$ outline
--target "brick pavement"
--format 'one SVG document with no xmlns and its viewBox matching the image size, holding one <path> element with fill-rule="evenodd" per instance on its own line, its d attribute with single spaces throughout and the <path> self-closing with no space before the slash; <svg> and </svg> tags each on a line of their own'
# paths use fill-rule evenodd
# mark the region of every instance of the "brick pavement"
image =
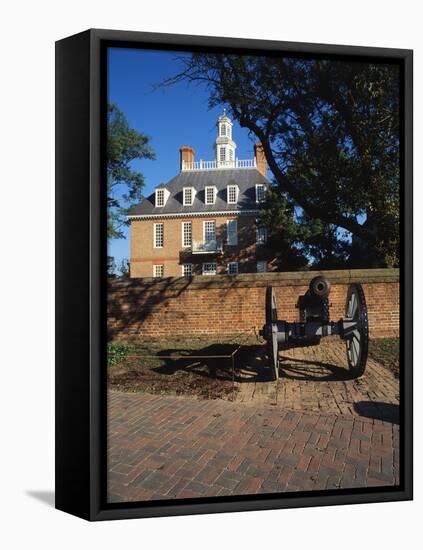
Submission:
<svg viewBox="0 0 423 550">
<path fill-rule="evenodd" d="M 364 377 L 352 380 L 348 371 L 344 342 L 337 337 L 323 339 L 320 345 L 302 348 L 295 348 L 280 352 L 280 378 L 278 384 L 266 383 L 270 375 L 270 370 L 263 367 L 268 363 L 262 347 L 256 356 L 242 357 L 237 374 L 237 392 L 234 396 L 236 401 L 249 405 L 265 404 L 300 411 L 310 411 L 328 414 L 357 414 L 356 407 L 366 408 L 366 403 L 371 403 L 370 408 L 375 409 L 380 402 L 382 409 L 380 416 L 386 418 L 389 409 L 395 413 L 399 400 L 399 381 L 384 367 L 369 357 Z"/>
<path fill-rule="evenodd" d="M 320 369 L 334 371 L 334 356 L 329 363 L 306 355 L 313 352 L 308 347 L 301 357 L 298 349 L 291 352 L 291 363 L 283 353 L 285 374 L 278 384 L 264 382 L 255 389 L 252 399 L 246 399 L 258 382 L 244 384 L 248 389 L 239 393 L 236 401 L 202 400 L 182 397 L 109 392 L 109 457 L 108 494 L 111 502 L 250 494 L 307 490 L 395 485 L 399 483 L 398 382 L 390 372 L 372 361 L 365 375 L 360 381 L 351 380 L 344 374 L 321 375 Z M 340 350 L 334 345 L 327 353 L 337 354 Z"/>
</svg>

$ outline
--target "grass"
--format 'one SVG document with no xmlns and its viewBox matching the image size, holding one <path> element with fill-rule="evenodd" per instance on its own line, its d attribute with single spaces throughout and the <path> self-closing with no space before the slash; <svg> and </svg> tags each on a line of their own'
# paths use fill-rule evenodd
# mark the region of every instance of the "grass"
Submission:
<svg viewBox="0 0 423 550">
<path fill-rule="evenodd" d="M 107 344 L 107 350 L 108 366 L 112 367 L 120 363 L 126 359 L 128 355 L 137 351 L 137 347 L 132 343 L 126 343 L 115 342 Z"/>
<path fill-rule="evenodd" d="M 379 338 L 370 340 L 369 345 L 369 357 L 378 362 L 393 372 L 397 378 L 399 374 L 400 350 L 400 338 Z"/>
</svg>

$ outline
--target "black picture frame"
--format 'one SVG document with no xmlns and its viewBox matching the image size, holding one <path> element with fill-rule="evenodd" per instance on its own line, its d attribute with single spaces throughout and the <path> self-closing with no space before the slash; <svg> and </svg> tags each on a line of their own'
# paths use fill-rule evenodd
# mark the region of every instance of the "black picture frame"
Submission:
<svg viewBox="0 0 423 550">
<path fill-rule="evenodd" d="M 301 43 L 92 29 L 56 42 L 56 399 L 56 508 L 88 520 L 99 520 L 316 506 L 407 500 L 412 499 L 412 203 L 412 74 L 413 55 L 411 50 Z M 129 504 L 107 504 L 105 499 L 106 451 L 106 386 L 104 370 L 106 349 L 105 273 L 106 252 L 105 167 L 105 48 L 116 45 L 132 48 L 177 49 L 248 52 L 253 53 L 285 53 L 334 58 L 395 61 L 401 65 L 401 102 L 402 124 L 401 157 L 402 170 L 401 225 L 402 250 L 400 303 L 401 315 L 401 389 L 400 403 L 401 423 L 401 486 L 369 489 L 342 490 L 240 497 L 195 499 L 183 501 L 157 501 Z"/>
</svg>

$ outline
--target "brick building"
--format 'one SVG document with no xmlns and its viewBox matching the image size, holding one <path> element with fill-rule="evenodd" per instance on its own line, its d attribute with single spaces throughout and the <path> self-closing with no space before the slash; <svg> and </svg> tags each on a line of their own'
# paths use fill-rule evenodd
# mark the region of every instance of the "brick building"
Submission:
<svg viewBox="0 0 423 550">
<path fill-rule="evenodd" d="M 269 271 L 271 263 L 270 251 L 266 247 L 266 232 L 256 224 L 259 209 L 269 183 L 266 176 L 267 165 L 261 144 L 254 145 L 254 159 L 240 160 L 235 156 L 236 145 L 232 138 L 232 123 L 225 110 L 217 122 L 217 138 L 214 146 L 215 159 L 211 161 L 195 161 L 193 147 L 185 146 L 180 147 L 180 172 L 166 184 L 159 185 L 152 194 L 132 209 L 128 216 L 131 225 L 130 242 L 130 277 L 175 277 L 197 275 L 233 274 Z"/>
</svg>

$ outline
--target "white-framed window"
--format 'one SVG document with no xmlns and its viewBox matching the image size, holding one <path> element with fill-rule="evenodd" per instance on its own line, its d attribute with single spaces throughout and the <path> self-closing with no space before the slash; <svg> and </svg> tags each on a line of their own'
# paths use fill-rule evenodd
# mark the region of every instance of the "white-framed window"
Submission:
<svg viewBox="0 0 423 550">
<path fill-rule="evenodd" d="M 155 193 L 155 205 L 156 207 L 160 207 L 164 206 L 165 202 L 165 189 L 157 189 Z"/>
<path fill-rule="evenodd" d="M 187 263 L 182 265 L 182 275 L 185 277 L 191 277 L 193 274 L 193 264 L 189 263 Z"/>
<path fill-rule="evenodd" d="M 238 274 L 238 262 L 229 262 L 228 265 L 228 273 L 229 275 L 233 275 Z"/>
<path fill-rule="evenodd" d="M 216 262 L 208 262 L 202 264 L 202 275 L 216 275 L 217 269 Z"/>
<path fill-rule="evenodd" d="M 190 221 L 186 222 L 182 222 L 182 246 L 185 247 L 190 247 L 192 244 L 192 223 L 193 222 Z"/>
<path fill-rule="evenodd" d="M 194 189 L 191 187 L 184 187 L 183 190 L 183 205 L 186 206 L 190 206 L 193 204 L 194 198 Z"/>
<path fill-rule="evenodd" d="M 265 227 L 256 227 L 256 243 L 260 245 L 265 244 L 267 239 L 267 232 Z"/>
<path fill-rule="evenodd" d="M 226 124 L 222 124 L 221 127 L 221 136 L 226 136 L 227 134 L 227 129 Z"/>
<path fill-rule="evenodd" d="M 160 278 L 164 276 L 164 265 L 162 264 L 157 264 L 153 265 L 153 276 L 157 278 Z"/>
<path fill-rule="evenodd" d="M 163 248 L 164 244 L 164 224 L 162 223 L 154 223 L 154 248 Z"/>
<path fill-rule="evenodd" d="M 237 232 L 238 234 L 237 226 L 237 222 L 236 218 L 231 220 L 227 220 L 227 244 L 231 246 L 236 246 L 238 243 Z"/>
<path fill-rule="evenodd" d="M 220 149 L 219 158 L 220 162 L 224 162 L 226 159 L 226 151 L 225 147 L 220 147 Z"/>
<path fill-rule="evenodd" d="M 155 206 L 157 207 L 161 207 L 165 206 L 167 200 L 170 195 L 170 193 L 168 189 L 164 187 L 161 187 L 155 190 Z"/>
<path fill-rule="evenodd" d="M 263 184 L 258 184 L 255 186 L 256 190 L 256 203 L 258 203 L 263 202 L 263 201 L 265 197 L 265 185 Z"/>
<path fill-rule="evenodd" d="M 215 203 L 216 189 L 214 186 L 206 186 L 205 189 L 205 204 L 209 205 Z"/>
<path fill-rule="evenodd" d="M 238 186 L 236 185 L 228 185 L 227 188 L 227 200 L 228 204 L 236 204 L 238 199 Z"/>
<path fill-rule="evenodd" d="M 215 241 L 216 239 L 216 224 L 215 220 L 207 220 L 209 221 L 204 221 L 204 241 L 206 242 Z"/>
<path fill-rule="evenodd" d="M 231 149 L 229 149 L 229 160 L 232 161 L 233 161 L 233 150 Z"/>
<path fill-rule="evenodd" d="M 258 273 L 262 273 L 267 272 L 267 262 L 265 261 L 257 261 L 257 271 Z"/>
</svg>

